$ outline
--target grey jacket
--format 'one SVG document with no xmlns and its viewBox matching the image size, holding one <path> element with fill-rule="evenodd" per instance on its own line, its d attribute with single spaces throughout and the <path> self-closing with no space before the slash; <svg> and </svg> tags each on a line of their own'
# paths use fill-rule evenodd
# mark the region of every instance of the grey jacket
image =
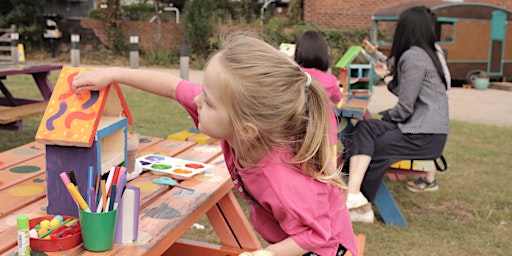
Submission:
<svg viewBox="0 0 512 256">
<path fill-rule="evenodd" d="M 403 54 L 397 64 L 400 71 L 399 86 L 390 86 L 392 93 L 398 96 L 398 102 L 389 112 L 391 119 L 397 123 L 400 130 L 406 134 L 449 134 L 449 117 L 448 94 L 442 81 L 438 74 L 432 61 L 426 52 L 419 47 L 413 46 Z M 446 62 L 442 60 L 442 65 L 446 66 Z M 448 67 L 443 67 L 446 71 Z"/>
</svg>

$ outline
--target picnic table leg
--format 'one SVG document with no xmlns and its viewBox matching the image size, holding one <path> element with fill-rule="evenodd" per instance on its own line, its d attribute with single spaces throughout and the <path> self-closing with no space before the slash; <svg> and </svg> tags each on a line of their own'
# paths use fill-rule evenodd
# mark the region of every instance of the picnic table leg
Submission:
<svg viewBox="0 0 512 256">
<path fill-rule="evenodd" d="M 221 245 L 214 244 L 183 239 L 177 241 L 168 249 L 164 255 L 181 256 L 202 256 L 206 255 L 211 256 L 236 256 L 244 251 L 253 251 L 261 248 L 261 244 L 256 236 L 245 215 L 231 190 L 221 199 L 217 203 L 212 209 L 207 212 L 207 216 L 210 222 L 221 242 Z"/>
<path fill-rule="evenodd" d="M 32 74 L 35 81 L 39 89 L 44 100 L 49 100 L 51 96 L 53 89 L 53 87 L 51 83 L 48 78 L 49 74 L 48 70 L 47 72 L 36 73 Z"/>
<path fill-rule="evenodd" d="M 261 248 L 261 244 L 258 239 L 233 193 L 231 191 L 219 201 L 216 206 L 207 213 L 207 216 L 222 244 L 224 245 L 241 248 L 241 249 L 254 250 Z"/>
<path fill-rule="evenodd" d="M 4 98 L 0 98 L 0 105 L 7 106 L 16 106 L 17 104 L 16 100 L 9 91 L 1 80 L 1 79 L 5 79 L 5 77 L 0 77 L 0 90 L 4 95 L 5 96 Z"/>
<path fill-rule="evenodd" d="M 374 203 L 377 208 L 383 219 L 385 224 L 398 226 L 407 227 L 408 225 L 400 210 L 392 196 L 383 180 L 379 187 Z"/>
</svg>

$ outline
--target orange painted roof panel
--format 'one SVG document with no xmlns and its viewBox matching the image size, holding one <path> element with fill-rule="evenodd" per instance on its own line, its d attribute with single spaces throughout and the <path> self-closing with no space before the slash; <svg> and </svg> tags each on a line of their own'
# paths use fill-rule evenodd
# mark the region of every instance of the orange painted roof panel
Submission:
<svg viewBox="0 0 512 256">
<path fill-rule="evenodd" d="M 35 138 L 38 141 L 47 144 L 70 146 L 90 147 L 92 144 L 109 95 L 112 85 L 98 91 L 82 91 L 82 97 L 79 98 L 71 87 L 71 82 L 73 78 L 78 72 L 90 70 L 93 68 L 63 67 L 58 79 L 46 110 L 44 114 Z M 129 118 L 131 124 L 131 116 L 124 98 L 118 84 L 113 84 L 115 88 L 114 93 L 110 93 L 113 96 L 119 97 L 120 103 L 119 109 L 121 109 L 122 115 Z"/>
</svg>

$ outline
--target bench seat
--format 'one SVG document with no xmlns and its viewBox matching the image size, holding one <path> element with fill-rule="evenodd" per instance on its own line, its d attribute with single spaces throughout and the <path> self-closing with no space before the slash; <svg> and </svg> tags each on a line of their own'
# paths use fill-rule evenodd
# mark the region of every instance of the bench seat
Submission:
<svg viewBox="0 0 512 256">
<path fill-rule="evenodd" d="M 403 160 L 395 163 L 391 165 L 388 169 L 386 173 L 388 178 L 393 181 L 405 181 L 407 176 L 420 177 L 425 177 L 427 172 L 436 171 L 436 166 L 433 160 Z"/>
<path fill-rule="evenodd" d="M 43 101 L 41 102 L 33 103 L 6 108 L 0 109 L 0 124 L 4 125 L 31 117 L 41 115 L 45 112 L 48 102 L 49 101 Z"/>
</svg>

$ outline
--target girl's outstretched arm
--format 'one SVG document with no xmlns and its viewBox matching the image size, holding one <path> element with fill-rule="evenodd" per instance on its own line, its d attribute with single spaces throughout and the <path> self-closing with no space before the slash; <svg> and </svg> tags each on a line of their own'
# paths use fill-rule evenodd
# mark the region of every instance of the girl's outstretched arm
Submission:
<svg viewBox="0 0 512 256">
<path fill-rule="evenodd" d="M 73 78 L 72 86 L 79 96 L 81 90 L 98 90 L 105 87 L 113 82 L 117 82 L 126 85 L 157 95 L 175 99 L 175 94 L 177 85 L 182 79 L 169 73 L 147 70 L 112 67 L 81 72 Z"/>
<path fill-rule="evenodd" d="M 271 245 L 266 248 L 265 249 L 274 253 L 275 256 L 284 255 L 302 255 L 308 252 L 309 251 L 305 250 L 298 245 L 291 237 L 288 238 L 278 243 L 274 244 Z"/>
</svg>

